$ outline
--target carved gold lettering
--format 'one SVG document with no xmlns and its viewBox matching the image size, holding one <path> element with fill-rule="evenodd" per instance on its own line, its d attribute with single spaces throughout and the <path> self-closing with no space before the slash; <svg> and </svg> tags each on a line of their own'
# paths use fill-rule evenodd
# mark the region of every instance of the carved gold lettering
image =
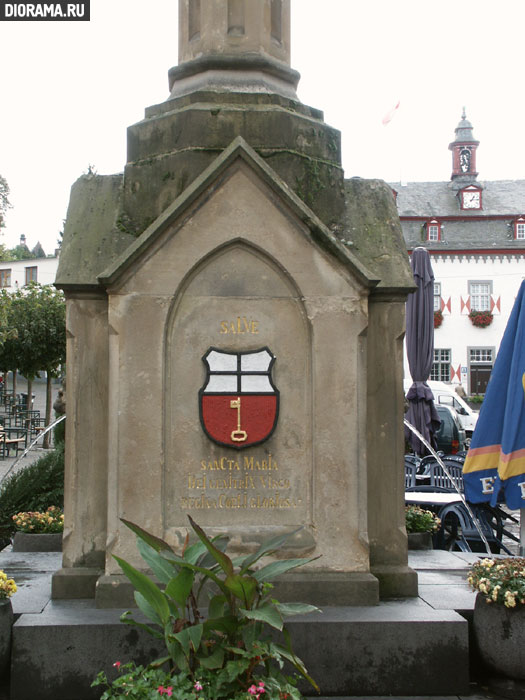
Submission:
<svg viewBox="0 0 525 700">
<path fill-rule="evenodd" d="M 277 462 L 271 458 L 272 456 L 270 452 L 267 460 L 263 459 L 259 461 L 252 457 L 244 456 L 244 463 L 243 465 L 244 471 L 265 471 L 276 470 L 278 469 Z"/>
<path fill-rule="evenodd" d="M 205 475 L 200 478 L 192 476 L 193 475 L 188 475 L 188 489 L 206 489 L 206 477 Z"/>
<path fill-rule="evenodd" d="M 234 320 L 223 320 L 219 322 L 219 334 L 250 334 L 254 335 L 259 334 L 259 321 L 243 316 L 239 316 Z"/>
</svg>

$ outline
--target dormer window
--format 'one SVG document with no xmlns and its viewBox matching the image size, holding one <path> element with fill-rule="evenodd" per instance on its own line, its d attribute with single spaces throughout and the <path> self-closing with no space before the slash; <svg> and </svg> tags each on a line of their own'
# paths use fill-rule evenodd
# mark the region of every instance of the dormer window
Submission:
<svg viewBox="0 0 525 700">
<path fill-rule="evenodd" d="M 466 210 L 481 210 L 482 206 L 481 190 L 478 187 L 470 186 L 463 189 L 459 192 L 461 209 Z"/>
<path fill-rule="evenodd" d="M 514 236 L 516 240 L 525 240 L 525 217 L 519 217 L 514 224 Z"/>
<path fill-rule="evenodd" d="M 441 240 L 441 225 L 438 220 L 432 218 L 427 224 L 426 239 L 430 242 L 436 242 Z"/>
</svg>

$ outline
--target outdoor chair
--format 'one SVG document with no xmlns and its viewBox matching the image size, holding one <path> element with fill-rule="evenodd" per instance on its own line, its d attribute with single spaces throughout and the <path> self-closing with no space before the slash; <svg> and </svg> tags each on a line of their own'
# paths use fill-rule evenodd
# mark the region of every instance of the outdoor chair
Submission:
<svg viewBox="0 0 525 700">
<path fill-rule="evenodd" d="M 416 479 L 417 467 L 415 464 L 408 462 L 405 458 L 405 490 L 416 486 Z"/>
<path fill-rule="evenodd" d="M 452 461 L 445 457 L 442 460 L 449 473 L 451 478 L 447 475 L 439 463 L 435 462 L 429 465 L 428 470 L 429 482 L 430 486 L 434 486 L 449 489 L 447 490 L 464 492 L 464 486 L 462 468 L 462 464 Z"/>
<path fill-rule="evenodd" d="M 434 548 L 443 549 L 450 551 L 477 552 L 485 552 L 486 548 L 476 526 L 467 509 L 463 503 L 455 503 L 443 507 L 438 512 L 438 516 L 441 520 L 441 527 L 434 537 Z M 502 520 L 497 512 L 484 504 L 470 504 L 472 510 L 486 539 L 492 553 L 499 553 L 501 549 L 508 554 L 513 554 L 502 542 L 504 531 Z"/>
</svg>

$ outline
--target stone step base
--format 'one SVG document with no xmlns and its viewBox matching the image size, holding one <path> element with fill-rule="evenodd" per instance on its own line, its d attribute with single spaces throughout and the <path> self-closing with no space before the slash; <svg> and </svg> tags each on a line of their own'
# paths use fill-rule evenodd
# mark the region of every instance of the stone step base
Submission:
<svg viewBox="0 0 525 700">
<path fill-rule="evenodd" d="M 288 623 L 296 653 L 305 663 L 311 676 L 318 682 L 323 695 L 340 697 L 468 695 L 468 626 L 466 620 L 453 611 L 435 610 L 419 599 L 405 599 L 368 607 L 325 608 L 322 613 L 296 618 Z M 100 696 L 100 688 L 90 688 L 90 684 L 101 669 L 111 676 L 114 672 L 112 665 L 115 661 L 144 663 L 160 656 L 163 651 L 158 642 L 139 629 L 119 623 L 121 610 L 96 608 L 93 600 L 51 601 L 41 614 L 22 614 L 14 625 L 11 668 L 11 700 L 34 700 L 37 688 L 39 700 L 94 700 Z M 303 692 L 313 695 L 305 686 Z"/>
</svg>

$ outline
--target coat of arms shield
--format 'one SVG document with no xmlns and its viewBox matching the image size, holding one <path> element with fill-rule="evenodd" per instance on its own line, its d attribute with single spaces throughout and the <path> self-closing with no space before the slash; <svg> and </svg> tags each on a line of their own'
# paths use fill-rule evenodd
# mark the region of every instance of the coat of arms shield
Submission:
<svg viewBox="0 0 525 700">
<path fill-rule="evenodd" d="M 265 347 L 249 352 L 230 352 L 211 347 L 202 358 L 207 368 L 207 374 L 205 382 L 199 393 L 200 414 L 203 430 L 210 439 L 218 444 L 240 449 L 258 444 L 268 439 L 273 432 L 277 422 L 279 405 L 279 393 L 272 381 L 271 372 L 276 357 Z"/>
</svg>

